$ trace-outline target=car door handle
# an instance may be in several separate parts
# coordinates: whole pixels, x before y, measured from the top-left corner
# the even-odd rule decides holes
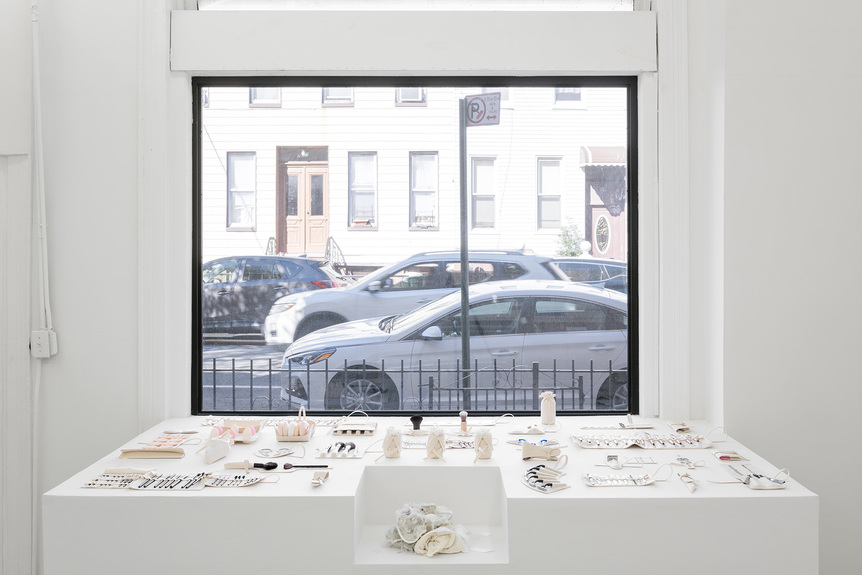
[[[595,346],[589,347],[590,352],[591,351],[608,351],[613,350],[617,347],[616,346],[604,345],[597,345]]]
[[[433,301],[430,297],[426,299],[419,300],[415,303],[420,304],[424,304]]]
[[[227,295],[231,293],[231,290],[225,289],[217,291],[216,293],[220,296]]]
[[[500,351],[492,352],[491,355],[496,356],[512,356],[517,354],[518,352],[515,350],[502,350]]]

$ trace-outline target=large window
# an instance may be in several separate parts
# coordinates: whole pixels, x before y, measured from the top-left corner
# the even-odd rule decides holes
[[[195,370],[194,413],[286,413],[305,406],[311,414],[354,410],[394,412],[452,411],[529,412],[539,409],[534,399],[543,391],[554,392],[560,412],[629,412],[636,383],[629,369],[637,347],[637,323],[628,306],[633,290],[629,255],[637,253],[631,213],[635,191],[630,188],[636,84],[632,78],[492,78],[479,87],[469,78],[409,78],[423,88],[403,87],[404,78],[344,78],[345,88],[327,88],[328,78],[196,78],[195,174]],[[290,106],[250,108],[248,98],[260,83]],[[548,102],[576,94],[589,98],[590,106],[568,112]],[[600,265],[615,273],[567,276],[563,268]],[[459,125],[469,101],[476,123]],[[469,301],[461,302],[463,282],[470,283]],[[494,93],[505,93],[497,107]]]

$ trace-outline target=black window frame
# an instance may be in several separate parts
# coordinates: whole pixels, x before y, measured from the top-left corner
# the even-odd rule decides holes
[[[202,245],[201,196],[202,175],[201,171],[203,87],[318,87],[322,88],[333,87],[474,87],[480,90],[504,86],[511,89],[516,87],[626,88],[627,140],[626,153],[627,181],[628,351],[629,414],[637,414],[639,410],[639,350],[638,227],[638,81],[637,75],[605,76],[388,76],[195,76],[191,77],[192,93],[192,265],[191,386],[191,415],[287,415],[295,412],[283,410],[257,411],[214,411],[202,409],[203,343],[201,304]],[[558,411],[560,415],[590,416],[605,413],[619,415],[618,411]],[[457,414],[457,411],[438,410],[428,413],[441,416]],[[405,412],[382,412],[373,415],[404,417]],[[525,416],[538,415],[538,410],[525,410],[517,413]],[[321,410],[321,414],[345,415],[342,411],[332,412]],[[482,414],[493,415],[498,412],[488,411]]]

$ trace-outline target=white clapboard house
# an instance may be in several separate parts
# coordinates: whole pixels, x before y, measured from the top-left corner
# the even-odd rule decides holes
[[[419,251],[458,248],[460,232],[459,98],[485,92],[501,92],[500,124],[468,127],[466,163],[470,249],[524,249],[550,256],[557,251],[561,227],[573,224],[591,245],[591,255],[626,260],[626,94],[624,88],[428,88],[214,87],[202,88],[201,175],[202,261],[229,255],[276,253],[322,257],[339,251],[348,265],[358,269],[392,263]]]

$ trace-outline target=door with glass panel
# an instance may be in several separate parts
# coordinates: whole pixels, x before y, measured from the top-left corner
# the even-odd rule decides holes
[[[285,164],[281,176],[277,199],[280,225],[278,226],[276,240],[278,252],[293,255],[305,254],[322,256],[325,252],[329,229],[328,180],[328,168],[326,164]]]

